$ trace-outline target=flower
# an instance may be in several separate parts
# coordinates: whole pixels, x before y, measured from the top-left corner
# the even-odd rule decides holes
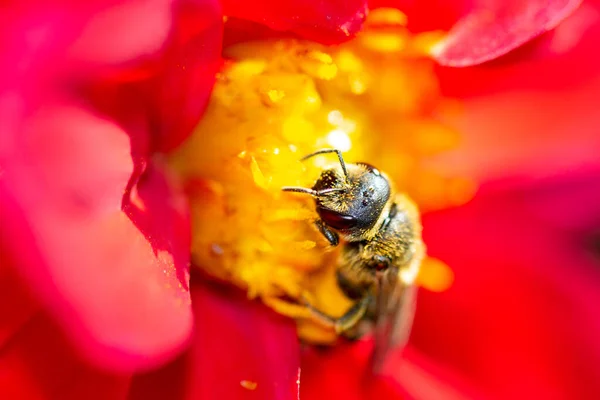
[[[295,398],[300,380],[303,399],[344,392],[346,398],[371,394],[434,397],[555,393],[568,396],[597,392],[585,345],[569,353],[546,354],[551,347],[539,342],[536,353],[519,357],[534,369],[536,378],[504,383],[498,365],[509,367],[511,358],[501,358],[501,337],[488,341],[477,335],[461,337],[460,326],[485,327],[490,320],[487,305],[504,312],[503,303],[483,302],[477,311],[468,308],[473,295],[488,294],[468,279],[480,278],[487,270],[460,260],[495,261],[499,271],[516,260],[495,257],[496,243],[487,243],[486,254],[480,253],[481,229],[489,227],[478,210],[506,208],[506,215],[531,222],[530,209],[523,210],[524,197],[536,195],[524,190],[499,195],[485,185],[478,200],[452,211],[439,211],[424,218],[437,233],[427,238],[432,252],[451,263],[457,278],[454,288],[443,294],[423,294],[407,362],[365,387],[358,384],[369,342],[321,353],[315,350],[305,353],[300,372],[295,325],[234,289],[219,285],[202,276],[192,279],[190,310],[187,271],[188,225],[182,189],[161,156],[181,142],[201,115],[219,59],[221,17],[217,5],[209,1],[140,3],[45,6],[13,6],[3,29],[3,94],[0,109],[9,128],[3,136],[0,177],[3,220],[11,229],[2,229],[3,283],[8,289],[5,303],[21,304],[7,316],[7,349],[0,388],[14,398],[52,394],[63,397],[134,398],[238,397],[252,393],[261,398]],[[491,14],[476,7],[433,52],[443,65],[474,64],[505,53],[555,25],[578,5],[578,1],[529,2],[523,9],[519,2],[505,2]],[[347,39],[359,30],[367,8],[364,2],[308,2],[306,8],[296,9],[288,3],[263,1],[250,8],[223,1],[224,12],[233,18],[228,23],[247,28],[246,20],[265,23],[269,28],[328,43]],[[572,237],[559,222],[531,226],[531,236],[547,230],[528,257],[510,271],[528,273],[527,267],[558,259],[567,261],[582,257],[576,248],[552,246],[558,253],[546,253],[547,245]],[[435,71],[437,76],[455,78],[437,93],[468,99],[468,91],[484,90],[490,73],[508,81],[523,71],[497,64],[495,68]],[[475,176],[480,179],[501,176],[508,160],[510,172],[548,174],[547,159],[500,151],[522,149],[521,141],[486,153],[492,161]],[[561,169],[592,163],[596,139],[589,133],[590,115],[578,109],[586,117],[572,134],[582,140],[564,140],[564,135],[550,135],[543,148],[550,152],[569,143],[576,157],[553,157]],[[478,139],[482,124],[486,131],[503,120],[494,113],[463,126],[467,145],[448,153],[457,174],[473,175],[475,152],[487,148]],[[577,298],[584,275],[576,281],[558,272],[549,289],[524,275],[522,303],[532,306],[531,290],[560,291],[567,302]],[[571,212],[574,201],[591,205],[580,210],[582,224],[577,227],[586,234],[592,228],[584,224],[594,211],[596,192],[580,193],[596,176],[568,189],[561,204]],[[445,240],[449,229],[459,230],[470,251],[457,259]],[[192,310],[196,324],[189,350],[161,369],[131,377],[132,372],[158,365],[177,355],[189,338]],[[480,100],[463,100],[469,112],[452,117],[472,116],[471,106],[482,113],[499,111]],[[473,317],[459,325],[436,317],[448,299],[448,313]],[[258,161],[248,160],[254,183],[270,184]],[[215,194],[215,189],[192,180],[185,189],[192,194]],[[552,218],[555,200],[539,201],[544,219]],[[327,74],[327,59],[315,53],[316,74]],[[582,332],[577,321],[560,337],[577,339]],[[501,39],[483,50],[476,42],[490,36]],[[426,21],[412,9],[401,3],[411,21]],[[580,51],[577,39],[566,45],[562,49],[570,54]],[[582,375],[589,385],[582,394],[574,380]],[[543,299],[529,310],[545,312],[549,303]],[[505,315],[525,324],[531,313]],[[452,345],[439,339],[439,326],[454,340]],[[529,248],[514,236],[514,249],[525,253]],[[515,334],[516,350],[532,343]],[[583,23],[577,23],[565,35],[581,33]],[[573,375],[568,365],[584,369],[585,374]],[[227,40],[234,43],[241,37],[230,31]],[[275,89],[266,102],[281,96]],[[549,360],[548,367],[540,367],[540,360]],[[480,85],[466,83],[473,76]],[[127,27],[126,35],[114,28]],[[567,82],[554,83],[564,90]],[[441,155],[437,162],[449,166]],[[551,270],[560,271],[556,260]],[[353,362],[358,368],[343,369]],[[569,316],[570,307],[559,315]]]
[[[192,323],[189,294],[189,219],[186,202],[162,164],[159,153],[179,143],[200,116],[206,104],[220,60],[221,16],[216,2],[159,2],[148,4],[133,2],[118,3],[13,5],[3,14],[2,43],[2,96],[1,196],[3,258],[12,261],[2,269],[19,276],[34,294],[37,303],[31,311],[41,308],[55,318],[83,353],[97,364],[125,370],[160,363],[182,349],[190,334]]]
[[[434,297],[424,292],[420,299],[423,312],[416,319],[413,344],[427,355],[435,355],[436,360],[452,366],[497,396],[585,398],[600,392],[595,369],[599,355],[597,341],[590,338],[597,333],[599,317],[593,306],[597,296],[599,252],[593,243],[597,238],[600,192],[597,184],[599,170],[595,168],[511,187],[489,183],[472,203],[462,208],[428,215],[425,222],[430,228],[428,242],[433,252],[452,265],[457,265],[455,286],[447,292]],[[435,331],[443,333],[448,347],[427,339]],[[432,309],[444,303],[437,313],[447,313],[448,318],[434,318]],[[459,241],[476,244],[479,250],[464,246],[455,251]],[[454,240],[440,234],[450,229],[455,232]],[[489,350],[494,346],[501,347],[496,351]],[[494,214],[488,209],[498,209]],[[431,306],[432,313],[425,312]]]

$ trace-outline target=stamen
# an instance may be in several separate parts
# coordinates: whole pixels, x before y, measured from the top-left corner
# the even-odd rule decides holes
[[[440,154],[458,145],[460,134],[438,122],[447,111],[461,110],[441,97],[432,61],[424,57],[424,48],[434,42],[435,34],[411,35],[405,27],[406,17],[397,10],[371,12],[365,29],[357,38],[335,47],[294,40],[267,41],[238,44],[225,50],[227,61],[217,80],[209,106],[194,133],[170,161],[186,182],[200,182],[219,189],[191,192],[189,197],[193,225],[192,256],[195,265],[218,277],[243,288],[279,312],[297,319],[299,335],[305,340],[322,343],[334,342],[335,335],[310,322],[304,307],[286,301],[291,294],[308,293],[312,295],[311,304],[330,316],[341,316],[353,303],[339,288],[335,273],[339,249],[333,249],[314,226],[315,213],[313,196],[333,196],[344,191],[343,187],[316,191],[311,189],[324,168],[338,162],[344,175],[348,176],[345,162],[363,161],[375,165],[395,183],[398,191],[407,193],[425,211],[467,201],[473,194],[475,184],[460,177],[446,176],[428,165],[429,157]],[[416,281],[430,290],[444,290],[452,281],[452,273],[443,263],[426,259]],[[316,150],[333,148],[344,152],[337,162],[334,155],[301,163],[299,158]],[[306,196],[283,193],[281,189],[310,195]],[[411,270],[406,279],[414,280],[416,272]]]

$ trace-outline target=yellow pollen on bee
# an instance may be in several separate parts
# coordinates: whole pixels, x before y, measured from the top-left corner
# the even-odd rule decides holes
[[[314,226],[316,215],[312,196],[280,191],[283,186],[312,187],[323,168],[339,165],[335,155],[326,155],[302,162],[301,157],[321,148],[336,148],[343,151],[346,162],[368,162],[387,174],[400,192],[405,192],[425,211],[467,201],[473,195],[475,184],[461,177],[447,176],[426,166],[429,158],[459,145],[459,134],[433,118],[448,106],[439,91],[432,61],[415,49],[424,34],[412,35],[405,28],[405,17],[395,10],[376,10],[370,14],[365,30],[355,39],[334,47],[292,39],[243,43],[225,49],[226,63],[217,80],[206,112],[195,131],[170,159],[171,165],[191,187],[189,197],[192,222],[192,263],[210,274],[246,289],[249,297],[258,297],[271,308],[298,321],[298,333],[306,341],[329,344],[337,339],[335,332],[314,322],[304,306],[292,299],[309,298],[314,306],[333,316],[341,316],[352,304],[338,286],[335,272],[339,246],[333,249]],[[451,272],[434,263],[423,272],[406,271],[402,279],[414,281],[432,290],[444,290],[451,282]]]

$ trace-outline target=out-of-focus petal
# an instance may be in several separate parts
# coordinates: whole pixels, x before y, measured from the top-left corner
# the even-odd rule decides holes
[[[404,389],[414,399],[466,400],[484,399],[488,397],[471,382],[467,378],[448,368],[445,368],[435,361],[426,357],[422,354],[409,347],[401,354],[397,353],[391,356],[387,371]]]
[[[524,181],[522,186],[501,184],[485,186],[472,202],[460,208],[433,213],[424,217],[424,232],[430,254],[440,258],[453,267],[456,277],[453,287],[445,293],[421,293],[412,339],[416,348],[444,364],[451,365],[464,375],[469,376],[488,392],[499,398],[597,398],[600,394],[600,374],[596,366],[600,363],[600,316],[597,305],[600,301],[600,256],[588,243],[600,224],[600,171],[594,170],[541,182]]]
[[[32,110],[19,122],[19,130],[4,134],[0,155],[2,174],[0,181],[0,207],[5,247],[11,251],[21,274],[50,306],[52,310],[69,329],[69,333],[90,357],[101,363],[126,369],[153,364],[164,360],[182,347],[191,330],[191,314],[187,284],[189,233],[185,228],[188,217],[162,176],[151,168],[131,190],[131,201],[125,197],[134,169],[130,151],[129,136],[118,126],[72,104],[56,103],[37,110]],[[169,221],[169,225],[154,217],[161,214]],[[130,218],[122,209],[122,203],[130,206],[127,210]]]
[[[460,131],[463,139],[461,146],[435,159],[436,166],[449,173],[469,175],[481,180],[486,180],[510,176],[546,176],[565,170],[581,168],[599,163],[600,139],[596,128],[600,123],[600,118],[595,107],[600,89],[600,58],[595,50],[600,39],[600,2],[586,3],[551,33],[511,55],[485,65],[463,69],[440,68],[439,75],[444,95],[461,98],[462,107],[447,117],[447,122]],[[517,52],[522,58],[516,63]],[[568,72],[576,70],[576,74]]]
[[[157,369],[134,375],[131,382],[127,397],[128,400],[160,400],[164,399],[179,400],[192,400],[189,395],[190,387],[193,387],[195,377],[190,376],[190,366],[192,362],[189,351],[179,356],[177,359]]]
[[[162,399],[166,396],[172,399],[241,399],[288,400],[298,398],[299,348],[294,322],[276,314],[257,301],[248,300],[241,291],[215,282],[203,281],[201,277],[192,288],[192,298],[196,324],[196,329],[191,349],[183,356],[160,370],[137,376],[133,382],[130,393],[130,400]]]
[[[193,130],[207,105],[216,74],[220,66],[222,43],[222,15],[217,0],[186,0],[177,2],[173,6],[173,29],[162,67],[162,71],[151,91],[154,101],[154,109],[158,119],[154,128],[158,130],[155,140],[155,148],[161,151],[168,151],[181,143]]]
[[[371,339],[353,343],[343,343],[334,348],[320,349],[309,348],[304,351],[302,359],[301,400],[340,398],[349,400],[378,399],[425,399],[456,400],[481,398],[474,390],[430,361],[426,361],[423,356],[414,351],[405,351],[404,355],[394,354],[382,375],[374,376],[369,372],[369,357],[373,347]]]
[[[244,2],[233,0],[226,0],[222,2],[224,15],[259,22],[279,31],[291,31],[311,40],[324,43],[336,43],[347,40],[360,30],[367,13],[367,0],[320,0],[290,1],[262,0],[251,2]]]
[[[220,62],[222,38],[222,16],[218,0],[156,0],[151,2],[130,1],[112,6],[92,15],[82,31],[81,35],[68,50],[70,58],[69,73],[73,75],[83,75],[94,84],[101,82],[106,85],[129,84],[128,91],[133,91],[137,108],[142,104],[146,106],[146,117],[153,135],[153,150],[168,151],[180,144],[192,132],[207,104]],[[127,102],[113,99],[114,104],[127,109],[132,108],[131,101]],[[119,109],[111,111],[119,114]]]
[[[47,7],[43,4],[13,4],[3,11],[1,33],[0,115],[5,133],[0,144],[0,178],[3,221],[12,234],[2,238],[20,265],[19,272],[30,282],[87,354],[98,362],[125,369],[151,365],[170,357],[183,346],[192,328],[188,288],[189,222],[183,199],[178,197],[170,183],[149,158],[152,149],[167,150],[180,142],[200,116],[210,92],[219,55],[221,18],[216,1],[185,1],[161,0],[149,2],[96,1],[79,4],[60,2]],[[85,109],[61,100],[76,96],[90,107]]]
[[[114,375],[95,369],[80,358],[56,325],[40,309],[38,304],[30,295],[15,272],[10,266],[10,259],[8,253],[0,253],[1,262],[0,267],[0,333],[0,391],[2,398],[11,399],[99,399],[124,399],[130,378],[126,375]]]
[[[69,62],[74,66],[76,62],[99,66],[120,65],[142,58],[152,58],[159,54],[170,33],[172,21],[172,10],[173,0],[161,0],[143,1],[129,0],[117,2],[106,2],[86,7],[89,11],[89,19],[82,25],[80,34],[73,44],[68,48]]]
[[[437,71],[443,93],[451,97],[469,98],[475,96],[485,96],[502,92],[520,90],[567,91],[578,85],[582,85],[600,75],[600,55],[596,50],[600,35],[600,1],[589,1],[583,3],[577,10],[552,31],[546,33],[533,41],[498,59],[482,65],[464,68],[438,67]]]
[[[72,92],[74,88],[94,86],[98,94],[103,94],[106,88],[116,88],[126,99],[109,99],[115,103],[111,111],[114,118],[124,115],[143,121],[147,127],[146,135],[153,134],[153,150],[168,151],[182,142],[198,121],[207,103],[219,65],[222,39],[222,14],[217,0],[156,0],[148,2],[131,0],[123,2],[93,2],[78,4],[59,3],[50,7],[39,4],[29,7],[9,6],[0,18],[4,25],[0,45],[6,58],[2,63],[3,75],[9,77],[10,85],[34,86],[49,85],[46,89]],[[124,112],[122,108],[128,111],[134,108],[138,113]]]
[[[472,5],[475,0],[454,0],[450,1],[446,0],[369,0],[369,8],[373,9],[381,7],[387,7],[396,8],[403,12],[407,17],[407,28],[412,32],[417,32],[437,30],[442,30],[447,31],[463,16],[472,8]]]
[[[576,9],[580,4],[582,0],[531,0],[527,1],[515,0],[505,0],[503,1],[482,1],[475,4],[473,10],[455,24],[445,39],[433,49],[432,54],[442,65],[465,66],[479,64],[498,57],[510,51],[544,32],[553,28]]]
[[[600,88],[600,76],[583,84],[560,91],[508,91],[477,98],[464,99],[461,111],[448,117],[447,121],[462,133],[462,144],[455,149],[432,159],[432,165],[450,174],[462,174],[481,180],[486,180],[510,177],[542,177],[568,170],[584,168],[599,164],[600,138],[598,131],[600,120],[596,105]]]

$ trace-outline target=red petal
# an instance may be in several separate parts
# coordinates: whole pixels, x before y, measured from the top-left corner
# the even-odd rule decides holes
[[[412,339],[415,346],[431,357],[453,367],[499,398],[597,398],[600,394],[600,345],[597,339],[600,334],[600,313],[597,306],[600,301],[600,255],[597,247],[600,218],[600,172],[591,171],[541,183],[524,182],[523,187],[485,187],[472,203],[462,207],[429,215],[424,218],[425,238],[431,255],[440,258],[453,267],[456,277],[454,286],[446,293],[421,293]]]
[[[497,61],[482,66],[463,69],[442,68],[440,76],[445,96],[461,97],[462,109],[450,117],[452,125],[461,132],[464,141],[459,148],[436,159],[436,166],[451,174],[463,174],[485,180],[509,176],[545,176],[591,165],[599,165],[600,139],[596,128],[600,123],[600,115],[595,111],[600,87],[600,58],[595,50],[600,39],[600,5],[592,6],[584,4],[578,11],[562,23],[552,34],[545,37],[543,42],[529,50],[529,55],[518,60]]]
[[[131,384],[127,398],[129,400],[161,400],[165,399],[174,400],[192,400],[189,394],[190,387],[194,385],[195,377],[191,375],[191,358],[188,351],[180,356],[175,360],[163,366],[159,369],[134,375],[132,379]]]
[[[191,313],[187,288],[187,265],[188,243],[187,216],[182,214],[161,175],[151,171],[134,193],[134,222],[121,210],[123,197],[133,172],[128,135],[114,124],[74,106],[57,104],[32,113],[22,120],[19,131],[5,138],[1,154],[3,172],[0,189],[2,221],[12,234],[7,239],[21,273],[48,303],[53,311],[68,328],[71,336],[98,362],[121,368],[132,368],[162,361],[182,346],[191,329]],[[162,213],[169,224],[153,217]]]
[[[569,91],[578,85],[588,85],[597,78],[600,65],[600,54],[595,51],[600,37],[600,2],[585,2],[576,11],[562,22],[559,26],[530,43],[499,59],[483,65],[466,68],[438,67],[438,73],[442,89],[446,95],[453,97],[466,97],[486,95],[517,90]]]
[[[235,44],[250,41],[275,40],[288,37],[297,38],[297,36],[290,32],[286,33],[279,32],[259,23],[232,17],[229,17],[224,25],[223,49]]]
[[[298,395],[299,347],[294,322],[276,314],[257,301],[249,301],[241,291],[212,282],[200,281],[192,289],[192,299],[196,322],[196,331],[191,350],[182,358],[160,370],[136,377],[131,390],[130,399],[164,399],[166,394],[171,399],[248,399],[283,400],[296,399]]]
[[[541,177],[594,165],[599,165],[600,139],[597,128],[600,123],[600,116],[597,112],[597,101],[600,88],[600,80],[596,79],[585,86],[575,87],[561,91],[513,91],[465,100],[461,113],[453,116],[452,124],[461,132],[463,142],[457,149],[437,157],[434,162],[436,167],[450,174],[466,175],[481,180],[486,180],[510,177]]]
[[[157,141],[156,148],[161,151],[168,151],[180,144],[193,130],[200,118],[208,102],[217,71],[220,67],[223,29],[221,11],[216,0],[187,0],[178,2],[174,7],[174,24],[161,73],[155,87],[151,87],[156,113],[159,117]]]
[[[407,394],[399,384],[389,377],[372,377],[368,372],[369,353],[372,349],[371,343],[365,342],[339,344],[335,347],[324,349],[309,348],[304,351],[302,359],[302,369],[300,398],[304,400],[338,398],[348,400],[371,399],[407,399]]]
[[[301,399],[308,400],[315,399],[338,398],[347,400],[378,399],[435,399],[446,400],[473,399],[482,397],[472,390],[466,391],[466,386],[460,381],[414,351],[406,351],[404,356],[396,355],[383,375],[373,376],[368,370],[370,353],[372,349],[371,339],[358,342],[341,344],[333,348],[323,349],[308,349],[304,352],[302,361],[303,369],[302,374]]]
[[[192,355],[195,361],[192,372],[196,382],[192,398],[201,399],[211,398],[232,399],[246,396],[258,399],[289,399],[297,397],[298,390],[299,356],[299,346],[294,322],[276,314],[257,301],[249,301],[244,293],[237,290],[204,283],[191,293],[196,324],[196,330]],[[252,390],[242,386],[243,380],[251,384],[256,383],[256,388]]]
[[[465,66],[479,64],[498,57],[510,51],[544,32],[554,28],[580,5],[581,0],[506,0],[502,1],[484,2],[475,6],[474,10],[458,22],[451,30],[447,38],[434,49],[433,55],[442,65]]]
[[[225,15],[262,23],[273,29],[281,31],[291,31],[309,39],[324,43],[337,43],[348,39],[360,30],[367,12],[367,0],[319,0],[289,1],[263,0],[248,2],[242,2],[234,0],[226,0],[222,2]]]
[[[449,30],[461,17],[467,13],[472,6],[473,0],[454,0],[450,1],[446,0],[369,0],[369,8],[373,9],[381,7],[387,7],[396,8],[402,11],[407,17],[407,27],[412,32],[418,32],[436,30]]]

